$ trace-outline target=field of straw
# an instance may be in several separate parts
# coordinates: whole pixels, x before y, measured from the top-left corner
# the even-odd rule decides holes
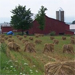
[[[75,36],[48,36],[40,35],[28,36],[24,35],[24,36],[19,35],[15,36],[17,35],[14,36],[0,35],[0,41],[1,49],[0,54],[1,52],[1,58],[0,58],[2,62],[1,63],[2,66],[0,72],[2,74],[11,74],[24,75],[28,74],[26,75],[69,75],[67,74],[71,75],[74,75],[75,73],[75,64],[73,64],[75,59]],[[61,69],[61,64],[63,64],[67,67],[65,68],[64,65]],[[73,61],[71,62],[69,64],[69,61]],[[65,69],[65,70],[64,72],[63,69]],[[5,52],[3,51],[4,49],[5,51]],[[8,62],[9,64],[9,65],[7,64]],[[71,74],[69,73],[70,71],[71,73]],[[61,71],[58,70],[60,69]]]

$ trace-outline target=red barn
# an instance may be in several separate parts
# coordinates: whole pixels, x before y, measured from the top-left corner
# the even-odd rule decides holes
[[[50,32],[55,31],[56,33],[56,35],[63,34],[72,34],[73,36],[74,33],[70,31],[69,26],[69,25],[64,23],[64,22],[54,19],[50,18],[46,16],[45,17],[45,29],[44,30],[40,30],[39,27],[39,25],[37,21],[35,19],[33,22],[33,26],[30,30],[29,28],[29,34],[41,33],[42,34],[49,34]]]
[[[6,32],[14,30],[13,29],[13,28],[9,26],[1,26],[2,33],[6,33]]]
[[[39,25],[37,21],[35,19],[33,22],[33,27],[28,30],[28,33],[31,34],[39,33],[42,34],[48,34],[53,31],[57,32],[56,33],[56,35],[63,34],[69,34],[73,35],[74,33],[75,32],[71,32],[69,28],[69,25],[64,23],[64,22],[51,18],[50,18],[46,16],[45,17],[45,26],[44,30],[40,30],[39,27]],[[13,31],[14,29],[11,27],[1,27],[2,31],[2,33],[7,32],[11,30]]]

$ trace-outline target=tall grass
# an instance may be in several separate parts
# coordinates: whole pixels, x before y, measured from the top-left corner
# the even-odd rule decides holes
[[[0,44],[0,75],[5,75],[14,74],[12,75],[17,74],[19,74],[19,70],[18,72],[14,65],[13,61],[8,57],[7,56],[6,51],[7,53],[7,47],[5,43],[1,43],[3,44]]]
[[[2,52],[6,53],[6,48],[7,48],[5,43],[1,43],[0,46],[0,52]]]

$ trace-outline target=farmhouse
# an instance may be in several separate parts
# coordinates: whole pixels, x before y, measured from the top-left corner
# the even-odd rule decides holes
[[[41,30],[39,29],[39,25],[37,21],[35,19],[33,22],[33,27],[28,30],[28,33],[31,34],[39,33],[42,34],[48,34],[53,31],[57,32],[56,33],[56,35],[60,35],[69,34],[73,35],[75,33],[71,31],[70,32],[69,25],[64,22],[51,18],[49,18],[49,17],[45,15],[45,26],[44,30]],[[13,31],[14,29],[12,27],[8,26],[1,26],[2,32],[2,33],[7,32],[11,30]],[[17,31],[19,31],[18,29]]]

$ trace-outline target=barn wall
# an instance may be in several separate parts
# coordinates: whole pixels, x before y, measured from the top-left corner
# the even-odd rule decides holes
[[[29,34],[41,33],[42,34],[48,34],[53,31],[57,32],[56,33],[56,35],[58,35],[62,33],[65,34],[75,34],[73,32],[69,31],[69,25],[68,25],[63,22],[50,18],[46,16],[45,17],[45,29],[44,30],[40,30],[39,27],[39,25],[37,21],[35,21],[37,20],[33,21],[33,26],[30,30],[29,28]]]
[[[8,26],[3,26],[2,28],[1,26],[2,32],[2,33],[9,32],[7,31],[12,31],[14,29],[12,27]]]

